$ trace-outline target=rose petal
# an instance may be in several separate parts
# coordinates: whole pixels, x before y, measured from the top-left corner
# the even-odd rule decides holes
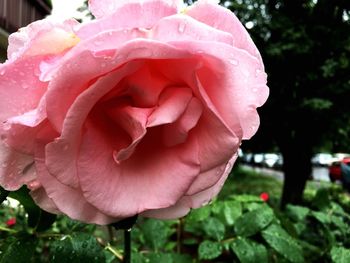
[[[108,141],[102,139],[106,135],[98,130],[95,125],[90,125],[82,139],[81,151],[79,156],[78,167],[80,183],[85,197],[92,204],[97,207],[106,214],[117,217],[128,217],[142,212],[149,209],[155,209],[167,207],[173,205],[187,190],[196,176],[199,172],[198,153],[198,147],[194,139],[191,143],[183,144],[182,147],[173,147],[171,148],[163,147],[157,143],[159,135],[156,129],[148,132],[147,137],[142,140],[137,149],[131,157],[118,165],[113,159],[112,154],[113,149]]]
[[[20,57],[39,55],[56,54],[76,44],[77,40],[72,32],[72,28],[79,23],[73,19],[64,21],[63,23],[54,22],[47,19],[36,21],[21,29],[9,36],[8,57],[11,62]]]
[[[35,179],[35,171],[29,168],[33,165],[33,157],[30,155],[24,154],[14,150],[9,147],[4,143],[0,141],[0,153],[1,151],[0,160],[0,185],[9,191],[14,191],[19,189],[22,185],[27,183]]]
[[[177,120],[183,113],[186,110],[187,106],[191,100],[192,96],[192,91],[188,88],[172,87],[170,88],[166,88],[161,95],[159,101],[159,105],[149,117],[147,127],[152,127],[160,125],[165,124],[171,123]]]
[[[46,94],[47,104],[47,116],[58,132],[62,130],[62,125],[68,110],[78,95],[84,91],[90,85],[89,81],[109,72],[132,60],[140,60],[147,58],[154,60],[161,59],[179,59],[188,57],[188,52],[185,50],[180,50],[166,44],[149,40],[138,39],[127,43],[120,48],[114,57],[101,57],[97,56],[90,51],[85,50],[81,52],[76,51],[67,61],[62,62],[61,68],[56,73],[57,76],[51,81],[50,88]],[[59,78],[61,75],[66,77]]]
[[[188,16],[182,14],[178,14],[161,19],[152,29],[149,34],[150,38],[164,42],[173,41],[184,41],[188,40],[193,41],[205,41],[220,42],[232,45],[234,40],[232,35],[226,32],[216,29],[198,21]]]
[[[76,99],[65,117],[61,137],[46,145],[46,157],[45,161],[47,168],[51,175],[55,176],[60,182],[76,189],[79,185],[76,168],[76,162],[79,149],[80,141],[83,125],[87,117],[91,110],[95,105],[103,96],[117,85],[123,77],[136,71],[139,67],[139,63],[129,63],[117,71],[100,78],[91,86],[86,91],[81,93]],[[60,112],[58,108],[56,112]]]
[[[136,12],[142,11],[147,14],[147,11],[154,9],[153,12],[149,14],[149,18],[152,18],[156,13],[157,9],[164,9],[166,7],[172,10],[176,13],[179,6],[182,2],[182,0],[117,0],[119,1],[111,0],[104,0],[103,2],[98,0],[89,0],[89,8],[92,13],[96,18],[101,18],[110,15],[119,11],[120,10],[128,10]],[[128,20],[132,20],[132,17],[134,17],[134,13],[126,13]]]
[[[40,204],[40,207],[44,210],[50,213],[56,214],[60,214],[62,213],[57,207],[53,201],[48,196],[44,188],[42,187],[38,187],[40,188],[30,191],[30,194],[33,199],[36,202],[34,203]]]
[[[191,208],[198,208],[209,203],[220,191],[224,184],[227,178],[238,155],[237,156],[236,152],[227,164],[220,178],[213,186],[195,194],[190,196],[187,196],[183,197],[191,201]]]
[[[202,22],[210,26],[229,33],[233,36],[234,41],[233,45],[238,48],[248,51],[251,55],[257,58],[261,63],[262,61],[261,56],[250,36],[244,27],[235,14],[226,8],[212,2],[205,0],[199,0],[186,11],[186,14],[201,22]]]
[[[53,201],[55,206],[60,211],[73,219],[80,220],[88,223],[107,224],[118,221],[118,218],[113,218],[105,215],[98,211],[95,207],[88,203],[86,201],[80,189],[75,189],[61,183],[47,171],[45,164],[45,153],[44,149],[45,145],[43,141],[43,144],[37,144],[35,155],[35,163],[37,174],[37,178],[45,190],[49,198]],[[38,205],[44,207],[42,208],[47,210],[49,204],[53,209],[54,207],[48,203],[47,198],[40,198],[37,196]],[[52,131],[52,136],[54,136],[54,131]]]
[[[197,98],[193,97],[187,106],[185,111],[178,119],[178,120],[163,127],[162,135],[162,140],[164,144],[169,147],[185,142],[188,136],[188,132],[195,127],[199,120],[202,114],[203,110],[202,106],[200,102]]]
[[[133,153],[143,137],[146,135],[146,126],[148,118],[152,112],[154,108],[138,108],[127,106],[125,107],[108,110],[108,114],[111,118],[114,121],[124,129],[131,138],[132,142],[130,145],[125,148],[120,149],[113,152],[114,158],[117,163],[119,163],[129,158]],[[110,135],[115,136],[115,133]]]
[[[184,216],[189,213],[191,208],[198,208],[209,203],[220,191],[232,168],[232,166],[238,156],[235,154],[233,158],[226,164],[223,165],[224,169],[221,169],[220,178],[215,184],[208,188],[204,190],[193,195],[186,195],[181,198],[175,205],[165,208],[161,209],[148,210],[142,213],[142,216],[160,219],[173,219],[180,218]]]
[[[260,61],[246,52],[220,43],[212,43],[209,45],[199,42],[195,43],[187,41],[171,42],[169,43],[181,49],[186,49],[196,54],[200,50],[206,51],[203,55],[206,59],[207,63],[197,70],[196,74],[197,78],[197,84],[191,84],[198,86],[200,95],[204,100],[204,104],[209,106],[214,113],[218,116],[240,137],[243,131],[243,139],[248,139],[255,134],[259,125],[259,118],[255,108],[260,106],[266,101],[269,91],[266,85],[266,75],[263,71],[263,66]],[[230,75],[223,77],[223,74],[227,74],[229,71]]]
[[[1,99],[0,104],[0,119],[2,122],[11,117],[21,115],[38,107],[38,105],[41,98],[45,92],[48,84],[42,82],[38,79],[39,69],[39,64],[41,60],[40,56],[35,58],[23,59],[19,61],[10,62],[0,65],[0,95]]]

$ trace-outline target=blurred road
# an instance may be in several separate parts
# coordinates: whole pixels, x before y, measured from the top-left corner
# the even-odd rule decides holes
[[[255,171],[260,173],[260,172],[271,176],[277,179],[282,180],[283,180],[283,172],[281,172],[281,171],[268,168],[258,167],[254,167],[246,165],[241,165],[244,167],[248,169],[251,169]],[[325,181],[329,182],[330,181],[328,175],[328,168],[326,167],[313,167],[312,174],[313,180],[318,181]]]

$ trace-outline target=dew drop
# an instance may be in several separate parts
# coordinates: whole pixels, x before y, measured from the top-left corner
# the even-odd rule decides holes
[[[184,33],[186,26],[186,24],[184,23],[180,23],[178,29],[178,30],[180,33]]]
[[[231,64],[235,66],[238,66],[239,65],[239,61],[235,59],[231,59],[229,60],[230,64]]]
[[[255,74],[256,72],[256,76],[257,76],[262,73],[262,70],[260,69],[256,69]]]
[[[8,162],[7,164],[6,162],[2,164],[3,169],[4,168],[8,167]]]
[[[5,69],[3,69],[0,71],[0,75],[4,75],[5,71]]]
[[[95,43],[94,44],[98,46],[102,44],[102,41],[98,40],[97,40],[93,42]]]

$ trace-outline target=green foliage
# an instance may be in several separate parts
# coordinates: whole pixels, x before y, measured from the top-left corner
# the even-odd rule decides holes
[[[191,211],[189,215],[177,220],[158,220],[139,217],[132,231],[132,263],[184,263],[231,262],[288,263],[349,262],[350,232],[350,198],[338,185],[329,184],[320,188],[319,184],[309,185],[304,205],[288,205],[284,211],[279,210],[274,201],[277,197],[271,194],[276,189],[268,188],[262,189],[271,195],[268,202],[261,201],[255,186],[247,190],[245,194],[233,194],[238,184],[244,184],[247,180],[256,179],[261,182],[266,181],[263,185],[274,187],[280,183],[272,183],[273,179],[249,173],[241,177],[231,176],[226,183],[223,193],[209,205]],[[63,216],[58,216],[52,225],[52,219],[43,221],[50,222],[41,228],[40,217],[35,217],[38,221],[33,224],[27,218],[29,212],[39,210],[42,218],[45,213],[33,205],[26,189],[22,189],[18,192],[10,194],[24,204],[17,208],[12,208],[3,204],[0,211],[0,263],[9,262],[84,262],[121,263],[123,254],[123,236],[120,230],[116,231],[114,227],[103,227],[81,223]],[[17,221],[14,226],[6,226],[5,221],[12,217],[16,217]],[[244,172],[236,170],[240,176]]]
[[[199,259],[204,259],[208,260],[217,258],[222,252],[222,246],[219,242],[215,242],[208,240],[206,240],[199,244],[198,251]]]
[[[302,250],[295,239],[290,236],[282,227],[276,224],[271,224],[269,227],[262,231],[262,235],[264,239],[273,249],[284,257],[291,262],[296,263],[304,262]]]
[[[102,247],[97,243],[96,239],[87,233],[75,233],[71,236],[64,236],[60,239],[55,241],[50,244],[50,262],[55,263],[65,263],[77,262],[82,263],[105,262],[105,257]]]
[[[242,263],[253,263],[257,262],[262,263],[267,263],[268,261],[268,256],[266,247],[262,244],[260,244],[250,239],[246,238],[242,238],[238,237],[238,238],[234,240],[231,244],[231,248],[238,258]]]

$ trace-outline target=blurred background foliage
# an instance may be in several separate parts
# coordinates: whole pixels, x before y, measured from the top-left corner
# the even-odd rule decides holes
[[[287,205],[283,211],[279,207],[279,199],[282,183],[275,178],[236,166],[220,194],[209,205],[193,210],[185,217],[175,220],[162,220],[139,218],[131,231],[132,243],[132,263],[207,263],[211,262],[222,263],[230,262],[255,263],[288,263],[317,263],[322,262],[345,263],[350,262],[350,196],[338,185],[330,183],[309,182],[306,188],[303,205]],[[32,206],[25,189],[10,194],[13,199],[22,200],[20,206],[13,208],[5,201],[0,207],[0,262],[32,263],[41,262],[74,263],[78,262],[119,263],[123,261],[123,233],[109,226],[99,226],[81,223],[60,215],[56,217]]]
[[[301,202],[304,188],[311,171],[311,158],[314,153],[323,150],[334,152],[349,152],[350,144],[350,108],[349,104],[350,92],[350,2],[346,0],[238,0],[234,1],[220,1],[223,5],[233,11],[248,29],[262,56],[268,76],[268,85],[270,89],[270,95],[266,104],[258,110],[261,118],[261,125],[256,135],[250,140],[242,144],[243,151],[262,152],[274,150],[282,153],[283,159],[284,185],[282,199],[282,206],[291,203],[297,204]]]

